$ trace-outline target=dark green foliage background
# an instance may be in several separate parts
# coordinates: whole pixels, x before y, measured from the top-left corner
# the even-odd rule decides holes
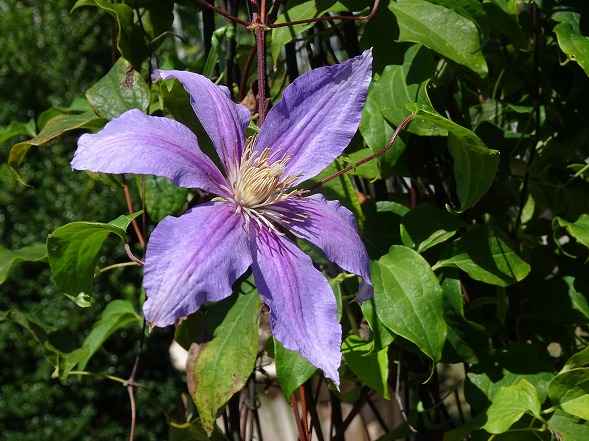
[[[96,10],[80,10],[70,16],[71,0],[30,1],[1,0],[0,6],[0,127],[14,120],[23,122],[52,106],[66,106],[109,70],[111,63],[110,38],[111,22],[105,14]],[[51,377],[53,368],[43,355],[42,349],[24,329],[13,322],[1,322],[0,327],[0,439],[8,441],[32,440],[112,440],[128,437],[129,423],[129,396],[123,386],[105,385],[104,380],[88,378],[80,380],[71,378],[66,386]],[[46,240],[48,234],[68,222],[92,219],[107,222],[119,216],[126,203],[122,191],[97,184],[82,173],[72,173],[69,162],[73,156],[77,135],[60,137],[47,148],[33,149],[21,169],[24,179],[32,187],[25,187],[16,182],[6,163],[6,158],[13,141],[0,145],[0,243],[8,249],[15,249]],[[129,272],[111,271],[97,279],[96,302],[88,309],[80,308],[60,293],[52,280],[47,263],[30,263],[13,267],[6,283],[0,285],[0,311],[17,308],[52,329],[61,331],[62,342],[70,342],[72,348],[78,347],[109,300],[122,297],[138,303],[138,269],[130,280]],[[182,374],[173,369],[165,356],[170,340],[169,332],[160,332],[148,340],[148,353],[138,371],[144,384],[157,388],[163,403],[173,410],[174,400],[183,389]],[[141,329],[129,328],[108,341],[88,367],[97,371],[107,365],[109,374],[127,378],[134,363]],[[138,419],[148,422],[137,429],[138,439],[154,440],[166,438],[167,425],[159,409],[147,392],[139,391],[137,395]],[[127,255],[116,238],[106,242],[101,265],[124,261]]]

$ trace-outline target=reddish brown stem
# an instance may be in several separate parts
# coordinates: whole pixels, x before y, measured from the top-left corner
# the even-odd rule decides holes
[[[306,439],[311,440],[311,433],[309,429],[309,426],[307,417],[308,413],[307,408],[307,401],[304,387],[302,384],[299,388],[299,392],[301,403],[301,410],[303,427]]]
[[[204,0],[198,0],[200,4],[212,10],[222,16],[234,22],[242,25],[246,27],[250,26],[252,23],[242,20],[227,13],[217,8],[213,5],[208,3]]]
[[[143,249],[145,249],[145,240],[142,233],[138,223],[134,218],[132,223],[134,230]],[[132,203],[128,184],[125,183],[124,191],[125,193],[125,197],[127,202],[127,206],[129,214],[133,214],[134,211]]]
[[[303,427],[301,419],[299,412],[298,406],[295,395],[296,394],[292,394],[290,399],[293,410],[294,415],[300,440],[305,441],[306,441],[306,433]]]
[[[258,111],[259,115],[258,122],[258,126],[261,127],[264,121],[266,112],[265,93],[265,29],[263,24],[259,23],[254,30],[257,49],[258,73]]]
[[[268,28],[275,28],[289,26],[298,24],[319,22],[320,21],[332,20],[357,21],[368,20],[374,16],[381,0],[375,0],[372,10],[367,16],[339,16],[319,17],[311,19],[268,25]],[[240,19],[217,8],[213,5],[208,3],[204,0],[198,0],[202,5],[210,9],[228,19],[244,26],[249,27],[256,22],[252,23]],[[260,11],[262,11],[261,23],[265,23],[265,0],[261,0],[261,4]]]
[[[320,17],[309,19],[282,23],[276,24],[269,24],[268,28],[272,29],[276,28],[281,27],[291,26],[299,24],[305,24],[323,21],[333,20],[352,21],[360,21],[367,20],[373,17],[377,10],[380,0],[375,0],[373,8],[369,14],[365,16],[357,16],[349,15],[351,16],[341,15]]]
[[[313,185],[306,190],[311,191],[328,182],[333,179],[374,159],[382,155],[387,152],[396,140],[401,131],[409,122],[415,118],[415,114],[411,114],[402,121],[396,129],[390,141],[385,148],[376,153],[365,158],[360,161],[341,170],[335,173]]]

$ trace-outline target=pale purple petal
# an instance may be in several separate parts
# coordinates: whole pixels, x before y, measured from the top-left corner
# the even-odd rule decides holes
[[[322,370],[328,378],[339,384],[338,368],[341,362],[341,341],[342,331],[336,315],[337,308],[334,294],[325,277],[314,267],[310,258],[288,239],[264,229],[260,232],[257,226],[252,226],[256,230],[252,235],[253,272],[257,288],[263,300],[270,307],[270,316],[273,335],[280,341],[285,348],[297,351],[314,365]]]
[[[78,146],[71,164],[73,169],[116,174],[126,173],[141,174],[150,174],[168,177],[178,186],[189,188],[200,188],[206,191],[221,195],[226,194],[219,186],[227,183],[215,165],[199,148],[196,136],[185,126],[171,119],[146,115],[137,109],[132,109],[106,124],[102,130],[95,134],[84,134],[79,138]]]
[[[361,55],[337,65],[315,69],[301,76],[285,89],[281,101],[269,111],[257,139],[256,150],[261,151],[265,148],[280,149],[280,153],[292,156],[286,167],[286,175],[295,175],[301,172],[300,182],[314,176],[321,171],[343,152],[358,128],[371,77],[372,53],[368,50]]]
[[[233,282],[245,272],[252,262],[249,240],[242,216],[235,213],[235,206],[226,202],[212,202],[196,206],[178,218],[168,216],[157,225],[149,240],[146,252],[144,282],[147,298],[143,308],[147,323],[151,326],[166,326],[172,324],[179,318],[194,313],[205,301],[217,301],[231,295]]]
[[[250,121],[251,116],[248,109],[231,101],[229,91],[226,86],[217,86],[204,76],[191,72],[172,70],[155,70],[152,75],[153,80],[160,78],[165,80],[175,78],[181,83],[190,96],[190,101],[195,114],[213,143],[222,162],[227,165],[227,161],[232,162],[241,157],[245,138],[245,131]]]
[[[328,201],[321,195],[317,194],[306,198],[291,198],[275,205],[296,213],[306,213],[304,221],[294,220],[286,226],[291,232],[321,248],[325,253],[328,259],[347,271],[360,276],[362,280],[356,301],[364,301],[372,296],[372,287],[370,279],[370,262],[366,249],[357,232],[356,222],[352,213],[337,201]]]

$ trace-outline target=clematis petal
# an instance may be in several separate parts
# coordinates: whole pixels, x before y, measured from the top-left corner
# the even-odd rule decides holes
[[[311,259],[289,240],[264,228],[260,232],[257,226],[253,226],[256,230],[252,235],[253,272],[257,288],[262,298],[270,309],[272,332],[285,348],[298,351],[314,365],[322,370],[328,378],[339,384],[338,368],[341,362],[341,353],[340,348],[342,331],[336,316],[337,309],[334,294],[326,279],[313,265]]]
[[[251,116],[249,110],[242,105],[234,103],[230,98],[229,90],[224,86],[217,86],[204,76],[191,72],[172,70],[155,70],[152,75],[153,80],[160,78],[165,80],[175,78],[181,83],[190,96],[191,105],[198,119],[211,139],[223,164],[233,163],[241,157],[245,138],[245,131],[250,122]]]
[[[303,198],[291,198],[277,204],[275,206],[283,207],[292,212],[305,214],[305,220],[294,220],[285,226],[297,236],[310,242],[322,249],[329,260],[335,263],[348,272],[358,275],[363,278],[356,301],[364,301],[371,297],[373,293],[370,277],[370,262],[366,249],[357,232],[356,222],[352,213],[337,201],[329,201],[319,194]]]
[[[178,186],[190,188],[197,187],[209,192],[222,195],[226,192],[219,187],[225,183],[225,179],[215,165],[199,148],[196,136],[185,126],[171,119],[146,115],[137,109],[132,109],[106,124],[102,130],[95,134],[84,134],[79,138],[78,147],[71,163],[73,169],[117,174],[121,173],[150,174],[168,177]]]
[[[224,202],[212,202],[199,205],[177,218],[169,216],[160,222],[151,235],[146,252],[144,282],[147,298],[143,308],[146,320],[150,326],[166,326],[172,324],[179,318],[195,312],[204,302],[220,300],[232,294],[232,283],[246,271],[252,261],[248,236],[242,216],[236,214],[234,205]]]
[[[291,156],[286,168],[286,175],[301,174],[299,182],[314,176],[326,167],[346,148],[356,131],[360,121],[371,77],[372,53],[368,50],[361,55],[337,65],[315,69],[301,76],[285,89],[281,101],[270,110],[260,131],[255,148],[259,152],[268,147]]]

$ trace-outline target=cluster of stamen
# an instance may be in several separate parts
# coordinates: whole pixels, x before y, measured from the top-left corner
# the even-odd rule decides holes
[[[269,147],[259,153],[254,150],[255,136],[248,139],[241,157],[236,159],[236,163],[226,164],[227,181],[231,188],[226,188],[232,195],[231,200],[236,206],[236,212],[245,214],[247,228],[252,219],[260,226],[265,225],[277,233],[282,234],[276,229],[276,224],[284,226],[293,221],[303,221],[307,216],[303,213],[295,213],[282,207],[278,207],[274,205],[291,197],[299,197],[305,192],[301,190],[286,191],[298,180],[300,174],[285,177],[286,166],[290,160],[290,156],[284,155],[279,159],[280,150],[272,151]]]

